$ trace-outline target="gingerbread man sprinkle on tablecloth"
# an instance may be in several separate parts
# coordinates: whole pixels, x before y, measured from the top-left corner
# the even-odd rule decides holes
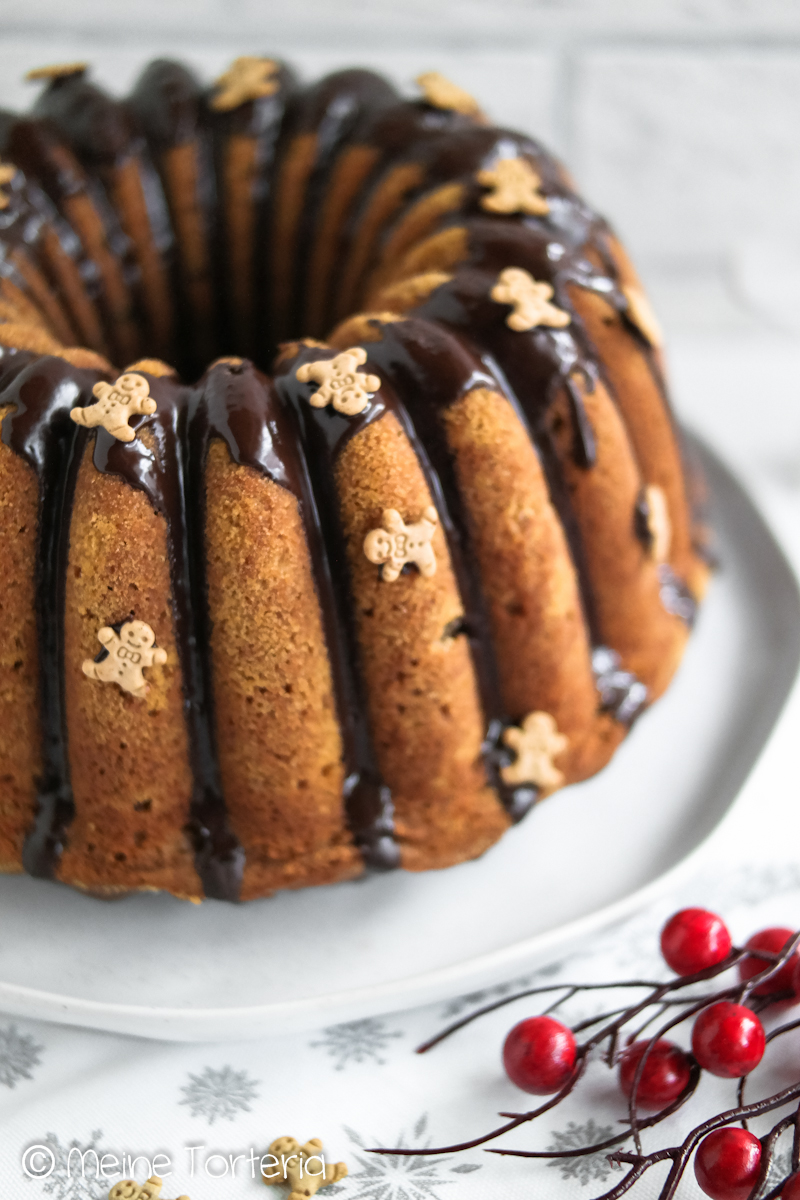
[[[111,627],[105,626],[98,631],[97,637],[108,653],[100,662],[87,658],[82,665],[83,673],[89,678],[103,682],[116,683],[125,691],[140,699],[144,699],[149,689],[142,673],[142,669],[166,663],[167,656],[164,650],[155,646],[155,633],[149,625],[141,621],[135,620],[123,623],[118,634]]]
[[[150,1176],[144,1185],[139,1185],[135,1180],[131,1179],[122,1180],[113,1186],[109,1192],[109,1200],[159,1200],[163,1182],[159,1176]],[[189,1200],[189,1196],[183,1195],[176,1200]]]
[[[383,510],[381,527],[369,532],[364,541],[364,553],[369,561],[382,566],[381,578],[386,582],[395,582],[408,562],[416,565],[421,575],[427,579],[436,573],[436,558],[431,542],[438,520],[438,515],[434,506],[427,506],[417,524],[406,525],[398,511],[393,509]]]
[[[279,87],[279,81],[276,77],[279,69],[279,64],[273,60],[249,56],[236,57],[231,66],[214,82],[218,90],[209,103],[215,111],[229,111],[247,102],[275,94]]]
[[[568,743],[567,737],[559,733],[554,719],[548,712],[532,712],[526,716],[519,727],[511,727],[504,730],[503,743],[516,752],[516,760],[511,764],[502,768],[500,773],[504,783],[511,785],[531,783],[542,789],[552,790],[561,786],[564,781],[564,774],[555,766],[553,761],[557,755],[567,749]]]
[[[550,283],[536,281],[526,270],[510,267],[501,272],[490,294],[493,301],[512,306],[513,311],[506,319],[506,324],[515,331],[527,331],[539,326],[562,328],[571,322],[571,315],[549,302],[554,294]]]
[[[348,416],[359,415],[368,405],[370,396],[380,388],[381,381],[378,376],[361,372],[356,369],[367,361],[366,351],[360,346],[341,352],[331,359],[302,364],[296,371],[296,378],[301,382],[315,382],[321,386],[308,398],[313,407],[321,408],[331,404],[336,411]]]
[[[102,426],[114,437],[124,442],[132,442],[137,435],[127,422],[132,415],[152,415],[156,410],[156,402],[150,397],[148,380],[144,376],[134,373],[124,373],[112,384],[101,381],[94,385],[93,392],[97,402],[89,406],[72,408],[70,416],[75,423],[88,428]]]
[[[266,1185],[289,1183],[291,1190],[288,1200],[307,1200],[322,1188],[340,1181],[348,1175],[348,1169],[345,1163],[326,1164],[322,1155],[322,1142],[315,1137],[301,1146],[297,1140],[291,1137],[282,1137],[273,1141],[269,1148],[269,1155],[277,1161],[272,1172],[266,1173],[262,1167],[262,1176]],[[315,1161],[318,1169],[309,1170],[309,1164]]]
[[[532,215],[544,215],[550,211],[549,203],[540,191],[541,177],[524,158],[499,159],[493,168],[481,170],[477,175],[477,181],[482,185],[493,190],[481,198],[480,204],[486,210],[499,213],[513,213],[520,212]]]

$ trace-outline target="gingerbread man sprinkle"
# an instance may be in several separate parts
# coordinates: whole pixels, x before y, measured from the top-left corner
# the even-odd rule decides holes
[[[4,189],[11,181],[16,173],[16,168],[12,165],[0,162],[0,210],[4,210],[9,206],[10,200],[9,196],[5,193]]]
[[[663,563],[668,559],[672,536],[671,525],[668,509],[666,495],[663,489],[656,485],[650,485],[645,488],[645,499],[647,518],[647,527],[650,537],[650,555],[658,563]]]
[[[97,398],[95,403],[86,407],[76,407],[71,410],[70,417],[75,423],[88,428],[103,426],[113,437],[125,442],[132,442],[136,436],[135,431],[127,424],[131,415],[150,415],[156,411],[156,404],[149,394],[149,382],[144,376],[134,373],[124,373],[112,384],[101,381],[93,386],[93,395]]]
[[[54,64],[29,70],[24,77],[26,81],[31,82],[42,80],[51,80],[85,73],[88,68],[88,62],[71,62],[62,64]]]
[[[554,294],[551,284],[537,281],[524,269],[509,267],[501,272],[490,294],[493,301],[512,306],[514,311],[506,318],[506,324],[515,331],[527,331],[539,326],[562,328],[571,322],[571,315],[549,302]]]
[[[421,520],[415,524],[406,525],[398,511],[393,509],[385,509],[382,515],[382,527],[370,531],[365,538],[363,547],[365,556],[371,562],[382,566],[381,578],[388,583],[396,581],[406,563],[414,563],[423,577],[428,578],[435,574],[437,564],[431,541],[438,522],[438,515],[433,505],[424,509]]]
[[[649,344],[655,348],[660,348],[663,344],[663,335],[660,325],[653,309],[647,297],[639,287],[631,284],[622,285],[621,290],[627,302],[626,315],[639,331]]]
[[[361,347],[356,347],[341,352],[329,360],[321,360],[301,365],[295,373],[299,382],[315,382],[320,385],[308,400],[313,407],[321,408],[331,404],[336,411],[348,416],[358,415],[368,406],[370,395],[380,389],[381,381],[378,376],[361,372],[356,369],[367,361],[366,351]]]
[[[470,116],[481,116],[481,110],[479,104],[470,94],[453,83],[438,72],[428,72],[420,75],[416,78],[416,82],[422,90],[426,102],[432,106],[440,109],[453,111]]]
[[[122,1180],[113,1186],[109,1192],[109,1200],[159,1200],[163,1182],[159,1176],[151,1176],[142,1186],[132,1179]],[[183,1195],[176,1200],[189,1200],[189,1196]]]
[[[247,102],[275,94],[279,86],[277,75],[280,66],[274,60],[249,56],[236,57],[231,66],[214,82],[218,90],[211,100],[211,107],[217,111],[229,111]]]
[[[265,1173],[262,1159],[262,1176],[266,1185],[289,1183],[291,1190],[288,1200],[307,1200],[322,1188],[341,1181],[348,1175],[348,1168],[344,1162],[326,1165],[322,1153],[322,1142],[315,1137],[301,1146],[297,1140],[291,1137],[282,1137],[273,1141],[269,1148],[269,1155],[276,1160],[273,1172]],[[310,1170],[308,1165],[316,1162],[316,1169]]]
[[[568,738],[559,733],[554,719],[548,712],[532,712],[525,717],[520,727],[510,727],[504,731],[503,742],[517,753],[515,762],[502,768],[500,772],[503,782],[509,785],[532,783],[544,790],[553,790],[564,784],[564,775],[553,763],[554,758],[568,747]]]
[[[88,678],[104,682],[115,683],[138,699],[144,699],[149,689],[142,672],[144,668],[165,664],[167,660],[166,651],[155,646],[155,633],[149,625],[138,620],[123,623],[118,635],[112,627],[104,626],[98,632],[97,637],[108,653],[100,662],[87,658],[82,665],[83,672]]]
[[[481,198],[481,206],[488,211],[499,213],[513,213],[520,212],[532,215],[546,215],[550,210],[549,203],[540,191],[541,178],[529,163],[523,158],[499,159],[494,168],[481,170],[477,175],[477,181],[482,185],[493,190]]]

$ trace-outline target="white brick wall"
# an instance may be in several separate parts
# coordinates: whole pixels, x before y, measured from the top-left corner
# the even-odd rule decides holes
[[[617,224],[650,281],[669,326],[755,329],[775,322],[764,300],[771,271],[783,292],[800,259],[800,0],[401,0],[109,0],[0,0],[0,106],[25,107],[31,92],[20,79],[28,67],[75,58],[90,58],[100,82],[124,92],[148,57],[163,53],[181,56],[209,76],[218,72],[235,52],[283,54],[310,77],[343,65],[372,64],[406,86],[422,69],[438,68],[475,93],[496,120],[532,132],[561,151],[587,194]],[[759,263],[757,285],[753,286],[753,262]]]

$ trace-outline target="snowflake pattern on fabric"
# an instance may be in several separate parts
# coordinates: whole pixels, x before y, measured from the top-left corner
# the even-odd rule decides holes
[[[32,1068],[39,1065],[43,1046],[37,1044],[32,1036],[19,1033],[13,1023],[0,1031],[0,1084],[12,1089],[20,1079],[32,1080],[33,1076],[31,1072]]]
[[[52,1153],[53,1169],[47,1178],[40,1181],[43,1192],[52,1196],[57,1200],[107,1200],[110,1184],[109,1180],[99,1174],[99,1161],[108,1151],[98,1148],[103,1131],[98,1129],[91,1132],[89,1142],[83,1144],[74,1138],[63,1147],[56,1134],[49,1132],[42,1138],[35,1139],[32,1144],[46,1148]]]
[[[386,1155],[362,1155],[354,1153],[361,1170],[349,1174],[347,1182],[347,1200],[439,1200],[441,1187],[456,1182],[450,1175],[465,1175],[481,1168],[481,1164],[459,1162],[449,1167],[453,1155],[443,1155],[439,1157]],[[412,1143],[418,1144],[426,1131],[428,1122],[427,1113],[416,1122],[412,1132]],[[350,1141],[363,1150],[367,1144],[354,1130],[344,1127]],[[404,1132],[392,1143],[400,1149],[407,1145]],[[379,1141],[372,1140],[368,1145],[380,1145]],[[422,1148],[431,1145],[430,1136]]]
[[[563,963],[556,962],[527,975],[515,978],[490,987],[456,997],[445,1004],[442,1011],[442,1019],[456,1018],[465,1012],[535,985],[536,981],[544,981],[555,975],[562,969]]]
[[[185,1095],[180,1104],[190,1106],[192,1116],[204,1116],[212,1126],[219,1117],[233,1121],[239,1111],[251,1111],[250,1102],[258,1097],[258,1082],[248,1078],[246,1070],[236,1071],[228,1065],[219,1070],[208,1067],[199,1076],[189,1073],[189,1083],[181,1088]]]
[[[791,1157],[791,1150],[785,1150],[774,1155],[765,1181],[760,1194],[767,1193],[787,1179],[792,1172]]]
[[[336,1060],[335,1070],[340,1071],[349,1063],[361,1064],[370,1060],[380,1065],[385,1065],[385,1060],[381,1055],[386,1051],[390,1040],[403,1036],[402,1032],[388,1029],[385,1021],[375,1018],[366,1018],[329,1027],[322,1030],[323,1039],[309,1043],[311,1047],[325,1049],[328,1055]]]
[[[554,1159],[546,1166],[558,1169],[564,1179],[576,1179],[583,1186],[592,1181],[605,1181],[611,1172],[622,1168],[610,1164],[606,1152],[599,1152],[588,1156],[569,1159]],[[567,1151],[602,1142],[613,1136],[618,1130],[611,1126],[598,1126],[592,1117],[587,1122],[579,1125],[571,1120],[563,1132],[553,1131],[554,1140],[545,1148],[549,1151]]]

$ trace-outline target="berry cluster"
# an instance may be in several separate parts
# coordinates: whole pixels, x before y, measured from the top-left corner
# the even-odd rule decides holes
[[[800,1028],[800,1020],[789,1021],[766,1033],[759,1014],[768,1009],[774,1014],[800,1001],[800,934],[778,926],[755,933],[742,948],[735,948],[722,918],[699,907],[676,912],[661,932],[661,954],[678,978],[663,982],[636,980],[610,984],[554,985],[530,989],[488,1005],[457,1022],[418,1049],[423,1053],[478,1017],[527,996],[562,992],[543,1014],[520,1021],[506,1036],[502,1057],[507,1076],[523,1091],[549,1099],[535,1109],[522,1113],[501,1113],[507,1123],[486,1135],[457,1145],[424,1149],[378,1149],[376,1153],[408,1155],[450,1153],[482,1145],[552,1109],[575,1089],[594,1050],[617,1072],[620,1089],[629,1104],[624,1131],[599,1144],[566,1151],[532,1151],[493,1149],[489,1153],[535,1158],[577,1157],[607,1151],[610,1162],[630,1167],[623,1180],[597,1200],[619,1200],[654,1163],[672,1163],[658,1200],[671,1200],[693,1154],[698,1185],[713,1200],[747,1200],[762,1193],[780,1133],[793,1128],[792,1173],[762,1200],[800,1200],[800,1082],[765,1099],[745,1105],[745,1079],[761,1060],[768,1044],[790,1030]],[[738,1080],[736,1106],[697,1125],[680,1145],[644,1154],[640,1132],[657,1124],[679,1109],[693,1094],[703,1071],[722,1078]],[[644,998],[569,1027],[551,1014],[578,992],[611,988],[644,989]],[[797,1107],[760,1140],[747,1128],[747,1120],[793,1104]],[[739,980],[712,993],[696,994],[695,987],[735,967]],[[690,1053],[664,1036],[688,1020],[692,1020]],[[645,1038],[640,1035],[663,1017],[662,1025]],[[621,1145],[633,1138],[634,1151],[622,1151]]]

